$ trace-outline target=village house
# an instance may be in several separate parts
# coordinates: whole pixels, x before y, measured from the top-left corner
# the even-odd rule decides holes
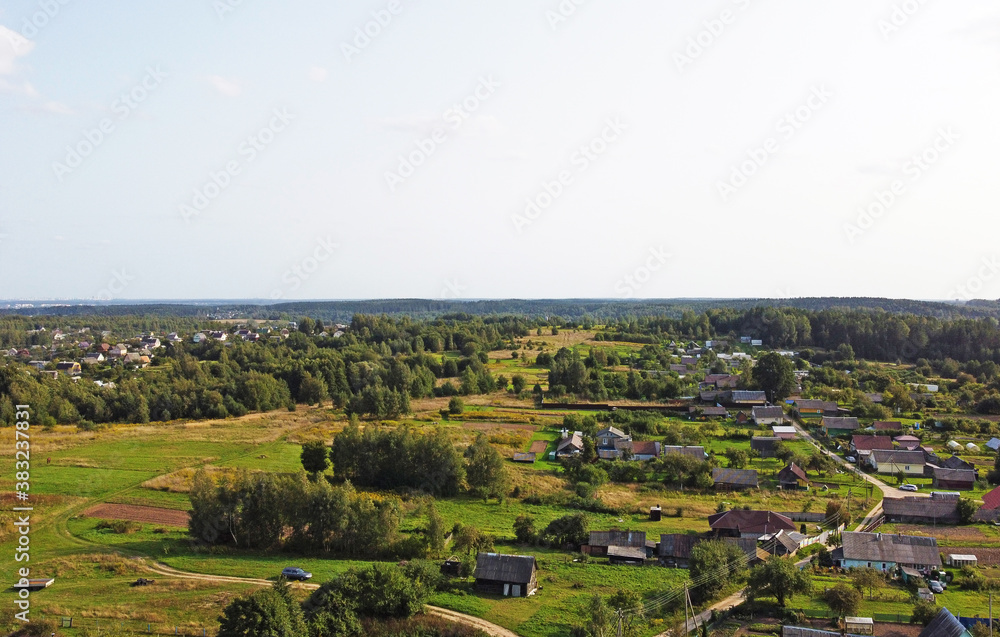
[[[956,524],[960,521],[957,509],[960,497],[958,493],[938,492],[933,492],[930,498],[924,497],[911,496],[900,498],[883,498],[883,512],[887,522],[895,523],[926,524],[930,525],[943,524]]]
[[[853,435],[850,444],[851,451],[872,451],[876,449],[885,450],[893,450],[894,446],[891,437],[887,436],[871,435]]]
[[[834,551],[834,560],[840,568],[871,568],[884,572],[890,571],[898,566],[925,572],[932,568],[941,566],[940,552],[935,538],[882,533],[845,532],[841,535],[843,547]]]
[[[780,438],[782,440],[793,440],[797,438],[798,434],[794,426],[788,425],[773,425],[772,430],[773,436]]]
[[[712,471],[712,476],[716,490],[739,491],[759,487],[757,470],[736,469],[716,467]]]
[[[79,375],[82,371],[81,364],[77,362],[66,361],[55,364],[58,371],[72,375]]]
[[[597,432],[596,437],[597,443],[596,445],[598,450],[615,450],[617,441],[631,441],[631,437],[618,428],[612,426]]]
[[[807,399],[799,399],[794,402],[794,407],[801,417],[836,416],[839,412],[839,408],[836,402],[830,401]]]
[[[791,463],[778,472],[777,479],[779,487],[784,490],[804,490],[809,488],[810,481],[805,471],[794,463]]]
[[[693,549],[698,543],[716,538],[705,535],[677,534],[661,534],[657,550],[659,559],[661,564],[668,567],[689,568],[691,553]],[[765,560],[769,555],[759,547],[755,538],[726,537],[722,541],[733,544],[741,549],[748,558],[748,563],[752,564]]]
[[[582,553],[597,557],[608,556],[610,547],[622,547],[642,550],[644,559],[646,555],[647,543],[645,531],[612,530],[608,531],[590,531],[589,542],[581,547]],[[650,547],[651,555],[653,547]]]
[[[566,435],[558,442],[555,454],[557,458],[567,457],[581,453],[583,450],[583,440],[581,432],[575,432],[571,435]]]
[[[526,597],[535,593],[537,589],[537,564],[534,557],[491,553],[478,553],[474,574],[476,591],[484,593],[514,597]]]
[[[778,425],[783,425],[785,417],[783,409],[779,406],[758,406],[751,409],[751,418],[757,426]]]
[[[920,447],[920,439],[911,435],[903,435],[895,437],[893,440],[899,445],[899,447],[904,450],[914,450]]]
[[[821,426],[827,436],[835,436],[848,433],[861,428],[857,417],[830,417],[822,416]]]
[[[937,488],[955,490],[972,490],[975,485],[976,477],[974,471],[965,469],[954,469],[936,466],[932,468],[933,487]]]
[[[716,536],[721,537],[748,537],[756,540],[765,535],[783,530],[791,532],[798,531],[793,521],[784,515],[770,511],[750,511],[741,509],[722,512],[708,516],[709,525]]]
[[[902,423],[898,421],[875,421],[872,426],[876,432],[902,432]]]
[[[938,613],[934,618],[923,630],[918,637],[972,637],[971,631],[964,626],[947,608],[941,608]]]
[[[630,441],[631,449],[632,459],[638,461],[644,461],[658,458],[660,454],[661,444],[659,441]]]
[[[719,398],[719,401],[724,405],[728,405],[734,407],[745,407],[764,406],[767,402],[766,395],[764,391],[748,390],[732,390],[724,392]]]
[[[751,450],[758,452],[761,459],[772,458],[776,456],[777,446],[781,441],[780,437],[772,436],[754,436],[751,440]]]
[[[872,451],[869,457],[869,465],[879,473],[885,475],[892,475],[901,472],[909,476],[924,476],[925,457],[922,451],[888,450],[877,449]]]

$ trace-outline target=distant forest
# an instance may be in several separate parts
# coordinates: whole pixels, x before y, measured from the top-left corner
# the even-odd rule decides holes
[[[143,316],[209,318],[228,318],[243,317],[261,320],[293,319],[299,316],[308,316],[326,321],[349,323],[355,314],[406,316],[416,319],[429,319],[451,314],[466,314],[471,316],[512,315],[531,318],[590,319],[600,322],[636,317],[662,316],[679,319],[686,310],[700,314],[710,310],[744,310],[761,307],[791,308],[810,311],[839,310],[863,310],[941,318],[1000,318],[1000,301],[971,301],[963,305],[949,303],[878,298],[815,297],[790,299],[680,299],[646,300],[586,299],[540,300],[441,300],[407,299],[332,301],[303,301],[268,304],[221,302],[210,304],[178,304],[157,302],[137,304],[57,305],[44,307],[0,309],[0,315],[67,316]]]

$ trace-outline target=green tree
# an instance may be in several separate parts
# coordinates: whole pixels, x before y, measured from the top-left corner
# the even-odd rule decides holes
[[[524,376],[520,374],[514,374],[511,381],[513,390],[515,394],[520,395],[522,391],[526,388],[526,380]]]
[[[587,528],[587,518],[582,512],[563,516],[554,520],[548,524],[542,533],[542,537],[556,546],[569,546],[578,547],[588,541],[589,535]]]
[[[840,583],[825,591],[824,598],[830,608],[840,616],[852,616],[856,614],[860,608],[863,599],[861,592],[844,583]]]
[[[807,572],[799,570],[793,561],[773,555],[766,562],[750,571],[744,596],[751,601],[765,597],[775,597],[782,608],[797,594],[806,594],[810,592],[812,584],[810,576]]]
[[[466,478],[471,490],[486,501],[491,497],[503,498],[509,492],[509,479],[505,462],[498,452],[488,441],[485,435],[480,434],[473,443],[466,451],[467,462],[466,469]]]
[[[454,546],[456,551],[460,553],[475,554],[486,551],[492,551],[495,539],[490,535],[484,533],[472,525],[460,527],[454,534]]]
[[[633,637],[639,634],[640,628],[645,622],[645,614],[641,595],[635,591],[626,589],[618,589],[608,600],[608,606],[616,611],[624,611],[625,615],[622,624],[622,635],[626,637]]]
[[[779,403],[796,389],[796,381],[792,364],[788,358],[775,352],[769,352],[759,357],[751,372],[751,378],[756,387],[764,391],[769,401],[773,404]]]
[[[695,588],[696,596],[702,600],[712,599],[724,589],[730,582],[741,582],[746,576],[746,556],[737,545],[719,540],[710,540],[697,543],[691,551],[690,564],[690,578],[701,583]]]
[[[271,588],[256,591],[247,596],[236,599],[227,606],[219,618],[219,637],[299,637],[307,632],[306,625],[302,611],[299,605],[292,597],[286,583],[278,582]]]
[[[454,396],[449,400],[448,409],[448,413],[452,415],[456,415],[460,414],[464,412],[464,403],[458,396]]]
[[[595,593],[591,598],[590,602],[587,608],[587,617],[586,630],[591,637],[609,637],[613,633],[614,619],[614,612],[600,595]]]
[[[318,474],[323,472],[330,466],[329,455],[329,449],[323,441],[319,440],[315,441],[310,441],[303,444],[300,457],[304,470],[311,474]]]
[[[969,524],[979,508],[978,504],[974,499],[964,497],[959,499],[957,506],[957,512],[959,516],[961,524]]]
[[[926,600],[920,600],[914,605],[910,619],[911,623],[919,624],[925,626],[931,622],[936,617],[941,608],[933,602]]]
[[[536,541],[537,537],[534,520],[532,517],[525,514],[521,514],[514,520],[513,528],[517,542],[521,544],[532,544]]]
[[[432,500],[427,504],[427,515],[428,521],[426,531],[429,546],[435,553],[441,551],[445,545],[445,525]]]
[[[877,570],[872,568],[854,568],[849,571],[849,577],[854,587],[859,593],[863,593],[867,592],[870,600],[874,599],[875,592],[885,586],[886,582],[884,574]]]
[[[736,469],[742,469],[746,467],[749,461],[749,454],[744,450],[734,447],[730,447],[725,450],[724,455],[728,462],[728,467]]]

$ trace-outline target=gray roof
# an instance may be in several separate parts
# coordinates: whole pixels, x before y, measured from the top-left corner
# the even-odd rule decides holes
[[[752,418],[783,418],[784,414],[783,409],[779,406],[769,406],[765,407],[759,406],[754,406],[751,411]]]
[[[938,546],[935,538],[899,535],[882,533],[844,532],[842,538],[845,560],[889,562],[900,564],[929,565],[937,566],[941,564]]]
[[[974,465],[954,455],[953,455],[948,458],[941,461],[940,465],[942,468],[971,470],[974,471]]]
[[[583,441],[581,436],[575,433],[570,436],[559,441],[557,448],[557,452],[561,452],[568,447],[573,447],[581,451],[583,447]]]
[[[822,426],[828,429],[833,429],[854,430],[859,428],[860,425],[857,417],[822,417]]]
[[[933,477],[939,480],[958,481],[974,483],[976,478],[974,470],[964,469],[954,469],[943,467],[933,467]]]
[[[922,518],[929,520],[936,519],[940,521],[952,518],[957,518],[957,508],[958,498],[930,498],[909,496],[901,498],[883,498],[883,512],[888,516],[894,517],[899,516]]]
[[[681,559],[689,559],[693,548],[700,542],[715,539],[704,535],[674,534],[661,534],[658,554],[662,557],[671,557]],[[756,558],[757,543],[754,538],[729,538],[721,538],[724,542],[736,545],[751,559]]]
[[[837,402],[812,399],[801,399],[795,401],[795,407],[809,409],[820,409],[826,411],[836,411],[839,409]]]
[[[608,557],[618,557],[631,559],[646,560],[646,549],[644,544],[642,547],[614,546],[609,546],[607,553]]]
[[[764,391],[748,390],[733,390],[730,394],[730,398],[732,402],[749,402],[766,401],[766,395]]]
[[[914,465],[921,465],[925,464],[925,457],[923,452],[918,450],[888,450],[876,449],[872,451],[872,456],[877,464]]]
[[[713,469],[712,474],[713,481],[717,484],[721,483],[726,484],[732,484],[758,487],[758,475],[756,470],[721,468],[718,467]]]
[[[531,556],[525,556],[488,553],[478,553],[474,578],[479,579],[517,583],[528,583],[536,566],[535,558]]]
[[[623,431],[613,426],[607,428],[597,432],[596,437],[613,437],[626,438],[627,436]]]
[[[665,445],[661,447],[661,454],[664,455],[671,453],[678,453],[688,455],[700,460],[705,460],[705,452],[703,446],[679,446]]]
[[[608,531],[590,531],[589,544],[593,546],[605,546],[609,547],[613,546],[630,547],[645,547],[646,543],[646,531],[631,531],[612,530]]]
[[[968,631],[947,608],[942,608],[937,615],[924,629],[918,637],[960,637]]]

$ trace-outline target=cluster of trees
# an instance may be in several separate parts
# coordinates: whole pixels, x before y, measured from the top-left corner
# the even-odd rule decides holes
[[[476,496],[504,498],[509,493],[509,476],[504,460],[482,433],[466,450],[464,459],[443,428],[429,434],[417,434],[405,427],[393,428],[366,427],[362,430],[353,418],[346,428],[334,437],[329,457],[332,462],[336,479],[369,488],[415,490],[438,496],[454,496],[466,485]],[[303,450],[303,465],[307,472],[318,473],[326,469],[327,465],[322,455],[322,443],[312,443]]]
[[[544,544],[557,547],[569,547],[578,548],[589,540],[588,523],[585,514],[577,513],[563,516],[552,521],[543,529],[536,529],[534,518],[526,514],[520,514],[513,524],[513,530],[518,543],[526,545]]]
[[[432,540],[423,535],[402,536],[398,531],[402,516],[399,499],[358,492],[349,484],[335,486],[324,480],[312,481],[303,474],[292,476],[245,472],[227,473],[214,477],[202,469],[195,477],[190,495],[192,508],[189,530],[194,537],[210,544],[232,544],[242,548],[266,550],[284,548],[368,559],[424,556]]]

